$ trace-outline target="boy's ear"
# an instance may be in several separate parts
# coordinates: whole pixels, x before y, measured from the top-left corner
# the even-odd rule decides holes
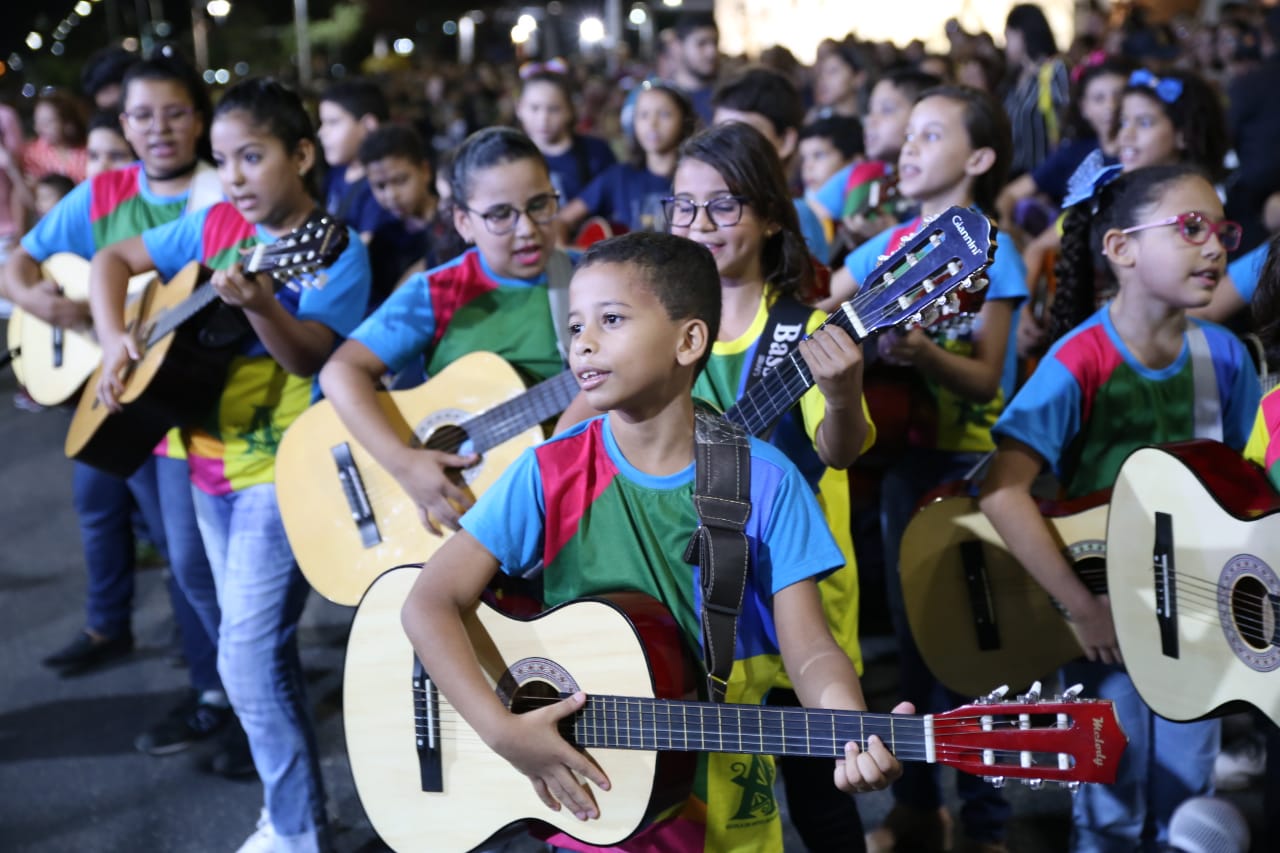
[[[680,324],[680,337],[677,345],[676,358],[679,365],[686,367],[696,365],[705,353],[710,345],[708,337],[708,328],[706,322],[700,319],[690,318]]]
[[[973,151],[966,160],[965,169],[966,174],[976,177],[986,173],[996,164],[996,154],[993,148],[983,147]]]
[[[1104,256],[1112,265],[1120,267],[1132,267],[1137,263],[1132,249],[1135,244],[1130,235],[1123,234],[1119,228],[1113,228],[1104,233],[1102,240],[1102,252]]]
[[[376,116],[371,113],[367,113],[357,120],[366,133],[376,131],[380,125],[380,121]]]
[[[783,133],[780,139],[778,154],[783,164],[789,164],[790,160],[797,150],[799,138],[798,130],[794,128],[788,128]]]

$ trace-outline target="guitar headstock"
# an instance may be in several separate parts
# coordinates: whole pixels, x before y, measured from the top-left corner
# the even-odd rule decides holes
[[[938,762],[961,771],[983,777],[998,787],[1013,777],[1036,789],[1047,781],[1058,782],[1073,788],[1081,782],[1113,783],[1116,778],[1119,762],[1128,740],[1121,728],[1111,701],[1078,700],[1079,684],[1049,702],[1041,699],[1038,681],[1028,692],[1011,701],[1004,700],[1004,687],[972,703],[932,717]]]
[[[971,296],[980,298],[987,281],[983,273],[993,260],[995,251],[994,226],[987,217],[974,209],[954,206],[923,226],[894,252],[883,259],[865,280],[859,292],[841,307],[860,340],[882,330],[909,323],[924,326],[931,325],[944,317],[977,310]]]
[[[347,224],[327,214],[318,212],[299,227],[271,243],[259,243],[244,263],[245,273],[266,273],[283,285],[296,289],[304,286],[322,288],[327,280],[325,275],[317,272],[338,258],[348,245],[349,239]]]

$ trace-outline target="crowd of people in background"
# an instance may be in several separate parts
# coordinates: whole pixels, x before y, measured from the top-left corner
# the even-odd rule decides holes
[[[867,630],[892,635],[901,696],[925,713],[966,700],[936,682],[913,642],[898,575],[899,540],[923,495],[990,462],[980,505],[1035,578],[1072,613],[1086,655],[1071,673],[1094,696],[1115,699],[1131,743],[1120,785],[1087,787],[1074,798],[1073,851],[1202,850],[1178,834],[1173,814],[1185,800],[1266,781],[1268,837],[1280,838],[1280,738],[1262,717],[1170,725],[1150,712],[1125,676],[1105,600],[1075,580],[1050,541],[1031,497],[1041,471],[1051,471],[1072,498],[1112,484],[1125,447],[1194,437],[1185,336],[1202,335],[1218,381],[1221,440],[1280,476],[1280,399],[1259,385],[1280,363],[1280,105],[1280,8],[1228,1],[1211,21],[1082,7],[1071,43],[1060,44],[1037,5],[1014,6],[1001,33],[971,32],[948,20],[946,52],[863,40],[855,33],[823,40],[811,65],[777,45],[754,57],[723,56],[714,17],[688,12],[660,34],[653,58],[617,55],[461,64],[430,56],[393,75],[320,80],[310,92],[258,77],[209,92],[172,45],[144,58],[110,46],[84,65],[81,92],[51,91],[0,108],[0,308],[96,332],[105,356],[99,400],[117,408],[121,371],[139,352],[121,317],[129,277],[153,269],[168,277],[192,259],[211,265],[222,302],[244,309],[246,341],[209,425],[172,434],[143,468],[125,480],[75,462],[75,499],[89,577],[85,628],[45,661],[63,674],[83,674],[133,651],[129,611],[137,536],[160,548],[174,571],[170,594],[192,683],[188,699],[138,735],[137,748],[159,756],[220,737],[214,772],[264,781],[264,811],[243,850],[327,850],[324,785],[297,655],[296,629],[308,591],[285,538],[273,485],[278,437],[321,391],[437,532],[465,527],[471,497],[450,476],[473,456],[407,449],[379,412],[373,389],[413,387],[470,351],[495,350],[531,380],[556,376],[568,357],[545,306],[557,262],[615,234],[662,231],[700,243],[714,257],[722,305],[693,394],[727,410],[743,393],[751,354],[790,302],[811,338],[802,349],[818,387],[784,418],[772,440],[817,498],[842,567],[819,584],[830,633],[858,670],[875,649]],[[825,315],[858,292],[879,260],[951,205],[976,206],[999,224],[983,308],[943,329],[884,334],[863,350],[821,326]],[[960,776],[961,813],[951,816],[933,767],[894,767],[894,811],[866,833],[854,802],[832,784],[830,762],[779,762],[791,816],[808,850],[1005,850],[1009,803],[977,777]],[[310,220],[317,205],[350,227],[351,246],[328,266],[329,288],[282,297],[234,264],[247,246],[276,239]],[[93,259],[93,297],[83,304],[50,289],[37,265],[58,251]],[[782,675],[742,688],[740,701],[802,705],[801,689]],[[899,382],[914,403],[905,421],[876,408],[878,378]],[[703,826],[707,849],[774,849],[772,830],[748,842]],[[589,392],[559,422],[571,441],[587,440],[578,422],[599,413]],[[699,794],[713,816],[726,768],[712,766]],[[1136,426],[1119,412],[1136,407],[1173,414]],[[477,528],[501,541],[482,502]],[[20,389],[14,403],[33,412],[42,407]]]

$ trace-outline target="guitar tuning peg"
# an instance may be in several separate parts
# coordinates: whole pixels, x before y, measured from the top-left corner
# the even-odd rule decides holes
[[[1080,789],[1081,783],[1078,781],[1064,781],[1059,783],[1060,785],[1071,793],[1074,794]]]
[[[1044,780],[1036,778],[1037,779],[1030,779],[1024,780],[1024,784],[1031,790],[1040,790],[1044,784]]]
[[[984,776],[983,779],[993,787],[997,789],[1003,788],[1007,779],[1002,776]]]
[[[1027,692],[1018,696],[1018,701],[1028,703],[1035,703],[1039,702],[1041,695],[1041,681],[1035,681]]]
[[[1083,692],[1083,685],[1078,683],[1066,689],[1060,696],[1061,701],[1067,702],[1076,701]]]
[[[976,702],[979,704],[988,704],[997,703],[1002,700],[1009,690],[1008,685],[1001,685],[984,696],[977,698]]]

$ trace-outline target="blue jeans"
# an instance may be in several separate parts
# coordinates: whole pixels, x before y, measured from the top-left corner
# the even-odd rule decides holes
[[[921,657],[910,630],[902,590],[899,562],[901,538],[920,500],[938,484],[962,478],[985,455],[980,453],[955,453],[931,450],[913,450],[891,464],[885,473],[881,489],[881,529],[886,591],[898,647],[901,698],[913,702],[918,713],[941,712],[976,698],[961,695],[944,687],[936,680]],[[974,841],[995,842],[1003,840],[1011,807],[998,791],[976,775],[957,774],[957,791],[962,802],[960,818],[966,834]],[[907,763],[901,778],[893,786],[894,801],[916,809],[934,811],[943,805],[937,764]]]
[[[294,559],[282,524],[273,484],[264,484],[217,497],[192,488],[196,515],[216,581],[221,612],[217,666],[229,699],[247,735],[256,768],[264,786],[265,805],[276,836],[276,850],[305,853],[327,849],[323,783],[313,725],[305,693],[303,672],[297,649],[297,627],[309,589]]]
[[[1130,741],[1120,763],[1117,780],[1113,785],[1083,785],[1073,799],[1072,853],[1124,853],[1164,851],[1168,841],[1169,820],[1175,808],[1188,798],[1211,793],[1212,768],[1220,746],[1220,719],[1178,724],[1159,717],[1143,702],[1124,668],[1080,660],[1067,665],[1063,670],[1067,685],[1081,683],[1084,698],[1113,700],[1121,726]]]
[[[130,630],[134,584],[135,554],[132,512],[135,502],[157,547],[167,558],[171,567],[170,595],[194,689],[200,690],[220,688],[216,667],[216,604],[211,575],[191,506],[188,468],[186,461],[152,457],[125,480],[79,462],[73,463],[73,500],[79,522],[88,577],[86,601],[86,626],[97,634],[111,637]],[[210,633],[201,614],[212,606],[214,631]]]

